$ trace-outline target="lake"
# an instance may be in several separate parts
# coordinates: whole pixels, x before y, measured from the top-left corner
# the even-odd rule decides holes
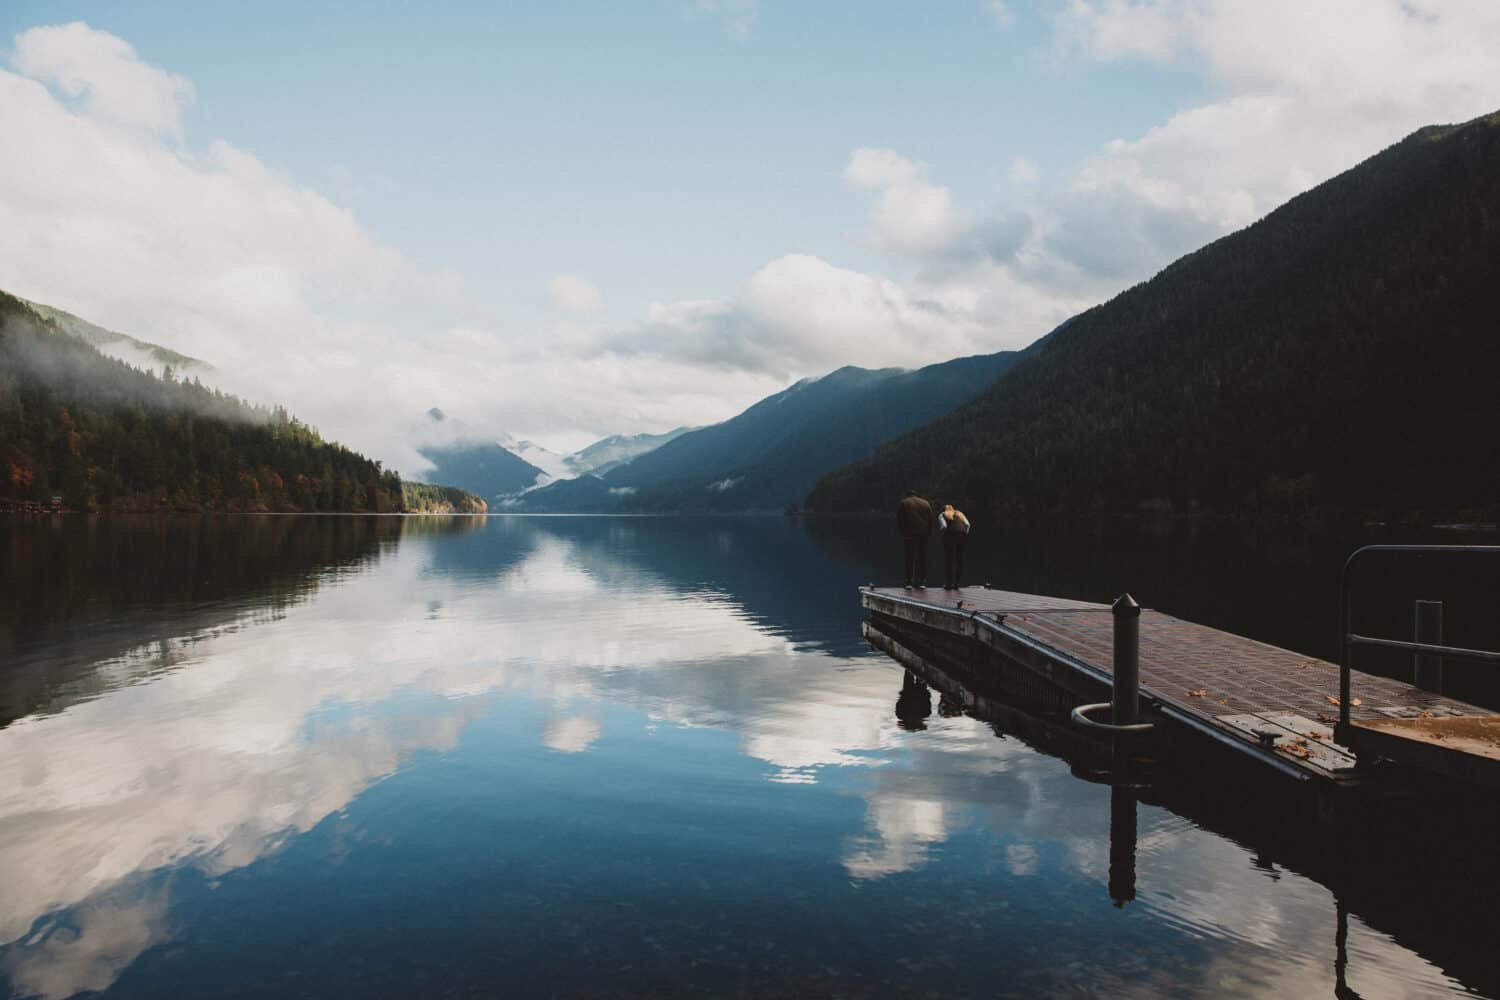
[[[86,518],[0,519],[0,995],[62,997],[95,990],[122,996],[810,996],[1258,995],[1386,997],[1500,993],[1493,941],[1495,874],[1396,849],[1392,870],[1366,870],[1327,835],[1267,816],[1236,818],[1233,788],[1140,792],[1135,815],[1133,900],[1111,898],[1111,820],[1120,799],[1020,720],[977,717],[922,687],[861,639],[857,584],[899,579],[899,549],[887,519],[781,519],[266,517]],[[977,527],[970,582],[1096,600],[1130,589],[1143,604],[1317,655],[1332,655],[1338,566],[1365,534],[1208,523]],[[1449,612],[1452,640],[1494,625],[1457,596]]]

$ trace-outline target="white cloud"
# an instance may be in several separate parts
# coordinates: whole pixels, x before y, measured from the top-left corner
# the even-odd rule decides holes
[[[924,167],[888,149],[861,148],[854,151],[844,170],[845,180],[855,188],[876,192],[876,200],[870,231],[872,241],[882,248],[900,251],[931,252],[947,247],[959,233],[952,198],[949,189],[926,181]]]
[[[546,289],[548,298],[553,306],[566,312],[578,314],[588,314],[598,312],[604,305],[603,294],[595,285],[584,278],[573,274],[562,273],[554,276],[548,281]]]
[[[989,0],[988,9],[995,24],[1001,27],[1009,27],[1014,21],[1016,17],[1005,0]]]
[[[78,99],[87,114],[100,120],[157,133],[180,135],[182,109],[193,101],[194,91],[189,80],[143,63],[128,42],[104,32],[93,30],[80,21],[64,25],[34,28],[16,36],[12,65],[22,74],[54,86],[69,98]]]
[[[984,218],[961,211],[948,188],[928,181],[926,168],[892,150],[861,148],[853,152],[843,174],[853,188],[877,192],[870,220],[869,238],[877,247],[949,272],[987,261],[1004,262],[1018,253],[1033,228],[1032,217],[1022,210],[998,211]]]
[[[665,359],[747,373],[762,373],[776,385],[797,377],[822,374],[846,364],[914,367],[968,353],[999,349],[1003,328],[989,321],[987,311],[1002,307],[991,299],[987,288],[963,283],[931,284],[916,292],[893,280],[835,266],[813,255],[791,254],[773,260],[756,271],[733,300],[653,304],[645,324],[608,338],[603,345],[620,356]],[[1023,290],[1021,299],[1008,305],[1029,318],[1031,305]]]

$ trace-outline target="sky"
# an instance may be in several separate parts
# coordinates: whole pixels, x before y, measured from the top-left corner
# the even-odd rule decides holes
[[[716,422],[797,380],[847,365],[909,367],[1024,346],[1055,326],[1427,124],[1457,122],[1500,109],[1500,4],[1489,0],[1102,0],[772,3],[767,0],[474,4],[264,2],[228,5],[9,0],[0,7],[0,288],[211,362],[217,383],[257,401],[283,403],[325,433],[413,475],[422,473],[421,446],[512,434],[567,452],[602,436]]]

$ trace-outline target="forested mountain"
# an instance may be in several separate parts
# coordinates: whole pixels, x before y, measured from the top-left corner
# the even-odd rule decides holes
[[[1007,353],[958,359],[914,371],[845,367],[819,379],[807,379],[765,399],[728,421],[687,433],[591,481],[588,477],[551,485],[522,497],[519,509],[553,511],[779,511],[796,504],[822,473],[860,456],[870,454],[877,445],[974,397],[1006,370],[1016,355]]]
[[[180,374],[212,370],[212,366],[202,361],[165,347],[99,326],[72,314],[48,305],[27,300],[21,300],[40,316],[53,322],[60,331],[100,349],[101,353],[140,367],[156,369],[167,365]]]
[[[431,481],[451,484],[476,494],[492,503],[502,497],[519,492],[533,486],[544,473],[539,469],[494,442],[483,442],[424,448],[419,452],[435,466],[425,477]]]
[[[661,434],[613,435],[602,439],[566,457],[565,461],[575,475],[603,476],[618,467],[646,453],[654,450],[697,428],[681,427]]]
[[[1500,113],[1460,125],[1427,128],[1298,197],[1253,225],[1188,255],[1153,278],[1072,319],[975,401],[821,480],[806,502],[817,511],[888,509],[907,485],[978,510],[1266,509],[1317,505],[1399,516],[1416,512],[1500,514],[1500,453],[1495,432],[1500,410],[1500,295]]]
[[[107,509],[400,511],[402,507],[400,479],[377,463],[322,438],[283,409],[257,407],[166,371],[161,378],[104,355],[19,299],[0,291],[0,500],[49,503],[54,496],[73,509]]]

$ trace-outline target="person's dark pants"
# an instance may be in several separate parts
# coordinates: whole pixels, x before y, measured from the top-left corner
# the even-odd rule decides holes
[[[945,588],[958,589],[964,571],[964,553],[968,535],[950,531],[943,535]]]
[[[927,557],[928,539],[925,535],[917,537],[903,537],[905,572],[905,585],[910,586],[924,586],[927,569]]]

